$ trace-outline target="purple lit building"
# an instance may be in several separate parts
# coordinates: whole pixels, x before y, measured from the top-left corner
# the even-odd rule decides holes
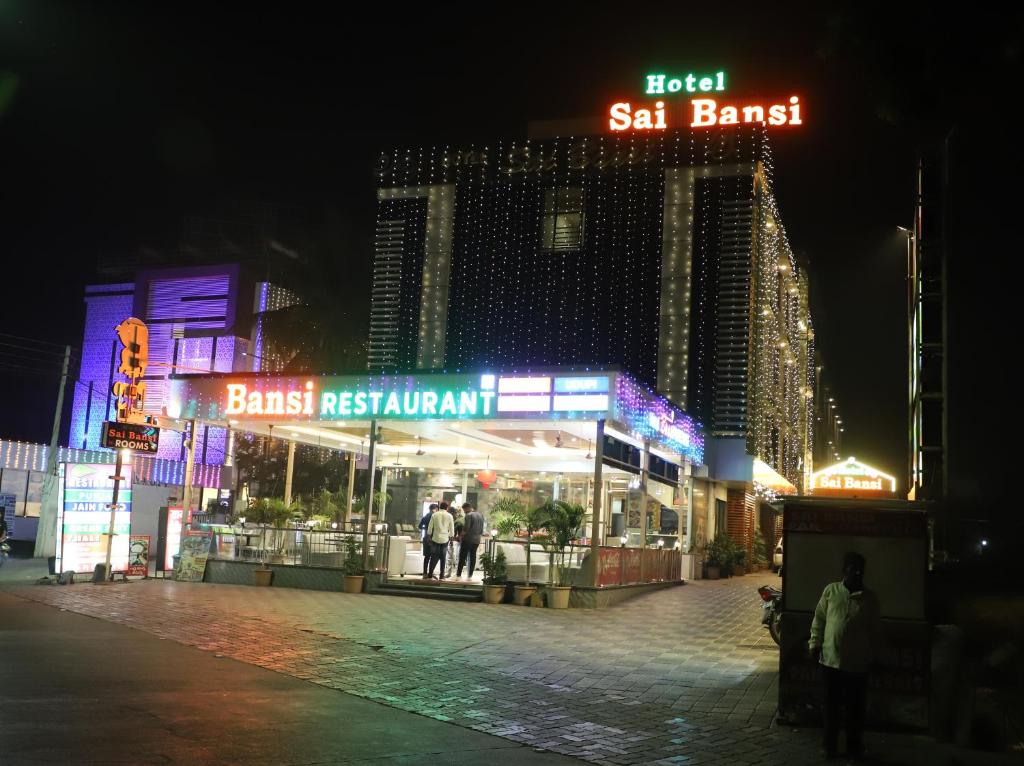
[[[293,293],[269,283],[255,281],[237,264],[138,271],[135,281],[87,286],[85,296],[87,307],[80,371],[74,387],[74,401],[69,436],[69,448],[99,449],[103,422],[116,416],[111,387],[115,379],[120,346],[113,328],[129,315],[143,320],[149,327],[149,366],[145,375],[147,411],[163,414],[169,374],[245,371],[259,371],[262,357],[262,322],[264,313],[297,302]],[[205,465],[219,465],[224,462],[227,439],[226,430],[204,426],[197,435],[196,462]],[[173,460],[185,460],[181,433],[163,430],[158,458]]]

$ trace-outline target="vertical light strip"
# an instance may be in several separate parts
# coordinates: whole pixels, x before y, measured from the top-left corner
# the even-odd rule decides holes
[[[421,186],[378,189],[378,200],[427,198],[427,205],[421,289],[416,367],[420,369],[439,369],[444,366],[454,217],[455,209],[455,184],[435,184]],[[403,242],[396,242],[395,246],[400,257]]]

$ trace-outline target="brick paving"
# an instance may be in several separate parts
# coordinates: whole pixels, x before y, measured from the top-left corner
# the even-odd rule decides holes
[[[604,611],[554,610],[375,596],[150,580],[131,584],[13,587],[18,596],[124,625],[191,646],[425,716],[599,764],[817,764],[819,732],[770,728],[777,692],[777,649],[760,622],[756,586],[776,578],[767,574],[720,581],[701,581],[644,596]]]

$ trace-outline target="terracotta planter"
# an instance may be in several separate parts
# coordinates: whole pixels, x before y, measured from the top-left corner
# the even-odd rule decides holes
[[[485,584],[483,587],[484,602],[488,604],[500,604],[504,600],[505,592],[505,584]]]
[[[252,570],[253,572],[253,579],[254,585],[259,586],[267,587],[271,586],[273,577],[273,570],[257,568]]]
[[[345,575],[343,590],[346,593],[355,594],[362,593],[363,587],[364,576],[360,575]]]
[[[537,587],[532,585],[516,585],[514,588],[513,603],[517,605],[524,606],[529,605],[529,598],[537,591]]]
[[[569,586],[549,586],[546,588],[547,604],[548,608],[563,609],[567,609],[569,605],[569,601],[572,588]]]
[[[744,565],[734,565],[732,571],[733,576],[742,576],[746,574],[746,569]]]
[[[708,565],[707,570],[707,579],[711,580],[715,580],[720,579],[721,574],[720,571],[720,567],[716,566]]]

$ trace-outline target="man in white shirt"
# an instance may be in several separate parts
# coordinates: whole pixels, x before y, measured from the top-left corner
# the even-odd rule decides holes
[[[852,552],[845,555],[843,561],[843,580],[827,585],[816,607],[810,633],[809,648],[812,658],[821,664],[825,688],[824,726],[824,746],[826,758],[837,757],[841,706],[845,706],[847,745],[848,754],[855,760],[863,757],[862,735],[866,703],[867,672],[877,658],[880,645],[880,609],[876,595],[864,587],[863,580],[866,559],[860,554]]]
[[[447,551],[448,543],[454,534],[454,520],[448,509],[447,502],[442,502],[431,518],[427,528],[427,536],[434,546],[434,554],[431,558],[428,575],[428,579],[436,579],[434,573],[435,567],[440,561],[440,579],[445,581],[445,559]]]

